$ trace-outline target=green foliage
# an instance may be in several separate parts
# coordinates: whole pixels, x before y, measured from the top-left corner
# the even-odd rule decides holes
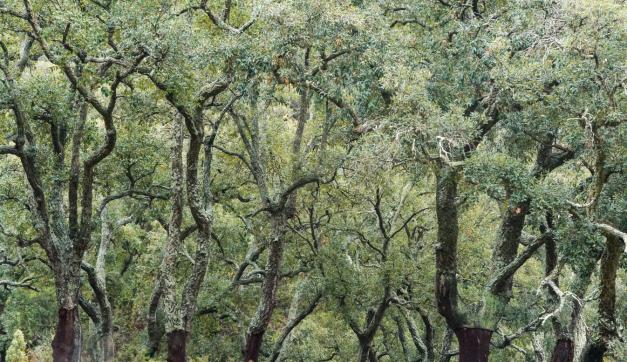
[[[14,332],[12,341],[7,350],[6,354],[7,362],[28,362],[28,358],[27,353],[26,344],[23,333],[19,328]]]
[[[112,239],[105,257],[106,295],[112,304],[116,361],[164,360],[165,347],[152,359],[147,358],[147,313],[168,237],[172,191],[171,168],[172,126],[186,110],[200,121],[207,145],[217,129],[213,147],[200,150],[200,191],[213,219],[209,263],[200,291],[187,350],[191,361],[239,360],[243,337],[258,305],[272,231],[271,213],[294,181],[308,175],[317,177],[285,199],[293,211],[287,223],[275,308],[262,345],[263,355],[272,353],[289,321],[320,292],[320,300],[284,341],[279,361],[356,360],[361,336],[375,310],[383,305],[385,312],[369,343],[382,360],[419,360],[429,326],[434,330],[432,345],[438,359],[443,351],[456,351],[456,342],[446,345],[447,324],[438,311],[435,258],[441,247],[435,203],[437,170],[444,167],[456,176],[459,232],[454,270],[460,307],[471,326],[494,328],[492,355],[495,361],[519,361],[534,355],[541,344],[548,357],[557,336],[550,319],[504,344],[502,340],[556,307],[545,284],[549,257],[546,245],[538,247],[515,272],[508,296],[494,295],[485,286],[504,265],[497,258],[507,216],[526,206],[512,256],[519,256],[534,241],[550,232],[556,241],[559,289],[584,301],[582,320],[590,330],[602,327],[598,311],[599,261],[607,246],[602,224],[627,231],[627,144],[625,72],[627,8],[619,0],[512,1],[484,0],[473,11],[472,2],[383,0],[93,1],[31,1],[51,58],[27,21],[11,12],[25,13],[23,1],[0,1],[1,41],[7,51],[8,70],[0,72],[0,279],[0,345],[15,362],[27,359],[26,340],[34,359],[49,360],[59,292],[48,255],[38,240],[41,234],[33,190],[41,187],[55,232],[69,229],[72,156],[80,168],[105,145],[105,121],[94,100],[106,106],[110,96],[117,95],[111,116],[116,132],[115,148],[94,170],[92,217],[83,224],[92,232],[82,262],[95,266],[104,225],[100,212],[106,200]],[[182,229],[189,233],[176,254],[175,295],[182,293],[193,269],[199,238],[184,179]],[[80,289],[85,355],[92,355],[100,334],[98,319],[84,312],[99,299],[83,269]],[[625,328],[625,257],[615,279],[616,327]],[[26,138],[23,157],[32,156],[40,186],[28,181],[22,160],[12,152]],[[555,318],[568,327],[574,305],[567,303]],[[542,152],[548,150],[547,163],[567,154],[558,166],[541,172]],[[65,250],[75,247],[60,231],[51,239]],[[612,341],[608,354],[619,361],[625,347]],[[183,160],[187,162],[192,127],[186,123]],[[22,49],[32,37],[23,72],[17,68]],[[17,104],[29,128],[20,135]],[[77,194],[83,199],[85,172],[80,171]],[[205,99],[201,96],[224,83],[225,90]],[[93,96],[86,104],[80,86]],[[162,328],[164,313],[160,306],[157,322]],[[84,125],[81,133],[81,105],[85,104]],[[117,89],[111,86],[129,70]],[[67,64],[78,79],[68,78]],[[12,340],[2,332],[16,330]],[[204,178],[211,154],[211,172]]]

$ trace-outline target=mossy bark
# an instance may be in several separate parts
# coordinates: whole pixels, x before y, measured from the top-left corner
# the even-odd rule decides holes
[[[592,341],[588,347],[584,352],[583,359],[586,362],[592,362],[603,361],[610,344],[618,335],[615,316],[616,310],[616,281],[617,273],[624,250],[625,246],[623,241],[620,237],[608,234],[606,237],[606,249],[601,258],[600,269],[600,292],[598,306],[598,311],[599,317]]]
[[[271,318],[276,302],[276,293],[278,288],[280,276],[280,270],[284,247],[284,237],[287,230],[286,217],[285,212],[281,211],[271,215],[271,223],[272,231],[268,259],[265,270],[265,277],[262,286],[260,298],[256,313],[250,323],[246,336],[246,343],[244,355],[244,361],[258,361],[262,340]]]

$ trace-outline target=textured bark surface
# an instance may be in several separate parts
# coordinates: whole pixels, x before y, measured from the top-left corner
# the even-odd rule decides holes
[[[114,227],[124,225],[130,221],[130,218],[124,218],[112,226],[107,218],[108,212],[107,202],[103,202],[100,210],[101,226],[101,235],[95,267],[93,267],[86,262],[82,262],[82,269],[86,272],[89,283],[94,293],[98,307],[98,319],[93,321],[97,325],[98,347],[99,352],[96,360],[100,362],[110,362],[114,360],[115,346],[113,336],[113,309],[107,292],[106,273],[106,257],[109,244],[113,236]]]
[[[588,328],[584,321],[583,310],[586,305],[585,296],[590,286],[592,273],[594,272],[596,262],[601,256],[599,252],[590,251],[595,262],[577,270],[571,287],[576,297],[583,302],[581,303],[571,300],[572,310],[568,325],[561,326],[561,333],[556,335],[557,341],[564,339],[569,339],[573,341],[574,356],[574,360],[579,361],[586,346],[588,335]]]
[[[620,237],[609,234],[606,237],[606,249],[601,258],[600,267],[600,292],[598,304],[598,310],[599,318],[596,326],[596,330],[592,342],[584,353],[583,360],[586,362],[591,362],[602,361],[604,356],[607,351],[612,340],[617,337],[616,314],[616,281],[617,273],[624,250],[624,243]]]
[[[104,268],[101,267],[100,272],[90,266],[85,262],[82,269],[86,271],[88,277],[88,281],[96,297],[98,309],[88,313],[92,319],[97,328],[97,336],[98,352],[96,361],[103,362],[109,362],[114,360],[115,348],[113,337],[113,310],[107,295]],[[83,305],[84,309],[87,306]]]
[[[187,332],[183,330],[178,329],[168,333],[167,336],[168,353],[167,360],[169,362],[186,362],[186,350]]]
[[[433,343],[434,335],[433,327],[427,314],[423,310],[419,309],[418,310],[424,325],[424,335],[421,339],[417,325],[409,312],[405,309],[401,309],[401,313],[405,320],[413,343],[419,356],[421,356],[424,361],[435,361],[435,355]]]
[[[545,263],[544,267],[545,269],[544,273],[545,277],[551,276],[557,266],[558,260],[557,244],[555,238],[552,236],[545,241]],[[554,332],[554,334],[558,340],[563,333],[563,327],[557,318],[552,318],[551,321]],[[558,301],[558,296],[552,288],[548,288],[546,299],[551,305],[555,305]],[[553,228],[552,214],[548,213],[546,218],[548,227]],[[559,279],[557,274],[550,279],[559,287]]]
[[[159,352],[161,339],[164,333],[164,326],[159,323],[158,315],[157,314],[162,292],[161,291],[161,286],[160,277],[158,277],[151,296],[147,320],[148,344],[148,357],[154,357]]]
[[[115,361],[115,345],[113,337],[112,331],[108,331],[100,337],[100,343],[102,351],[103,359],[104,362],[111,362]]]
[[[457,307],[458,296],[456,275],[457,271],[457,245],[459,232],[457,202],[457,176],[452,169],[445,166],[439,169],[436,178],[436,210],[438,229],[436,251],[436,265],[435,288],[438,310],[446,320],[449,327],[453,329],[460,328],[463,322]]]
[[[183,151],[183,127],[179,120],[174,121],[174,144],[171,155],[173,194],[171,200],[172,209],[168,230],[168,237],[160,270],[160,277],[157,281],[160,285],[159,295],[156,287],[151,304],[151,308],[157,309],[159,297],[163,301],[165,325],[165,330],[168,337],[168,355],[170,355],[171,347],[170,340],[178,346],[182,343],[183,348],[175,348],[181,352],[184,361],[185,355],[185,338],[175,337],[183,332],[186,336],[191,329],[192,320],[195,313],[198,294],[205,275],[209,259],[209,250],[213,220],[212,199],[210,185],[211,177],[212,148],[222,117],[213,123],[213,132],[205,138],[204,125],[204,111],[206,100],[217,95],[226,90],[228,83],[218,82],[202,92],[196,106],[192,110],[173,97],[168,85],[159,81],[153,76],[149,76],[155,86],[168,94],[167,99],[177,110],[184,122],[190,137],[186,157],[185,174],[187,202],[198,231],[196,250],[191,273],[187,279],[179,301],[176,294],[176,284],[175,273],[176,261],[183,238],[181,231],[183,216]],[[201,189],[198,179],[200,149],[204,146],[205,152],[203,179],[204,183]],[[155,353],[158,343],[153,339],[151,344],[156,348],[151,348],[151,353]],[[152,323],[153,337],[157,334]],[[155,313],[151,312],[154,321]]]
[[[205,138],[202,111],[192,118],[184,117],[190,137],[186,159],[186,186],[188,206],[198,230],[196,248],[192,270],[183,291],[181,298],[181,316],[184,330],[190,331],[196,308],[198,294],[206,273],[207,266],[209,261],[209,250],[211,239],[211,233],[213,225],[213,203],[210,184],[211,180],[212,149],[221,119],[214,122],[212,133]],[[202,188],[199,182],[198,167],[200,151],[204,144],[205,159],[202,177],[203,181]],[[223,89],[221,85],[217,89]]]
[[[156,283],[161,283],[161,289],[164,312],[165,324],[165,328],[169,342],[170,337],[170,333],[183,328],[181,317],[181,313],[176,292],[176,264],[179,251],[181,247],[181,226],[183,218],[183,200],[182,196],[183,184],[183,164],[182,160],[183,146],[183,130],[182,123],[179,119],[173,120],[173,144],[171,154],[171,183],[172,193],[170,202],[171,204],[171,213],[168,225],[168,235],[164,249],[163,257],[160,268],[160,274],[161,280]]]
[[[495,245],[492,258],[492,274],[497,273],[504,268],[515,259],[518,253],[518,248],[522,231],[529,208],[530,201],[519,203],[508,209],[502,221],[500,228],[500,233]],[[500,280],[491,288],[491,292],[502,299],[506,302],[511,298],[511,294],[513,279],[513,274]]]
[[[574,357],[574,344],[572,340],[568,339],[561,339],[557,341],[557,342],[554,348],[551,359],[552,362],[572,362]]]
[[[52,342],[53,356],[53,360],[56,362],[75,362],[80,361],[81,345],[81,338],[80,323],[78,313],[78,308],[75,307],[70,309],[63,308],[59,308],[58,313],[58,320],[54,338]]]
[[[269,323],[276,303],[276,293],[278,288],[280,276],[280,270],[284,246],[284,236],[286,232],[286,218],[284,212],[271,215],[272,236],[271,238],[268,259],[265,270],[265,277],[262,286],[260,299],[256,313],[250,323],[246,336],[245,361],[253,360],[257,361],[261,347],[262,339]]]
[[[375,362],[379,360],[376,356],[376,351],[372,348],[371,343],[371,341],[369,341],[363,340],[365,341],[360,341],[359,348],[358,361],[361,362]]]
[[[395,315],[394,319],[397,329],[397,337],[401,346],[406,362],[411,362],[412,358],[411,352],[408,345],[404,330],[403,323],[400,317],[396,316]]]
[[[435,356],[433,344],[434,336],[434,331],[428,316],[424,310],[418,309],[419,313],[423,322],[424,328],[424,341],[426,349],[426,353],[424,357],[424,361],[435,361]]]
[[[442,348],[441,350],[439,362],[449,362],[451,359],[453,355],[450,350],[452,339],[454,332],[449,328],[447,328],[442,339]]]
[[[246,339],[246,343],[244,353],[244,362],[258,362],[263,336],[265,329],[258,332],[248,332]]]
[[[6,305],[6,301],[8,297],[8,292],[0,290],[0,338],[4,339],[7,334],[7,332],[1,319]],[[0,362],[4,362],[6,358],[6,351],[9,345],[9,341],[4,340],[4,342],[0,342]]]
[[[459,346],[459,362],[488,362],[490,343],[492,332],[491,330],[479,328],[467,328],[465,327],[456,329],[455,333],[457,337]]]
[[[318,292],[307,306],[299,313],[298,310],[302,291],[300,287],[294,295],[288,316],[288,322],[282,331],[276,343],[269,361],[273,362],[279,359],[284,349],[289,343],[293,335],[292,332],[296,327],[301,322],[309,315],[313,312],[318,303],[322,297],[322,293]]]
[[[533,248],[526,248],[524,252],[519,254],[518,249],[527,214],[531,211],[531,198],[522,201],[514,204],[507,209],[502,219],[498,235],[494,244],[491,273],[498,276],[492,281],[486,290],[489,294],[484,295],[484,303],[482,312],[482,323],[492,329],[496,328],[508,303],[512,297],[512,290],[514,274],[545,240],[545,237],[540,238]],[[537,153],[534,167],[529,176],[540,180],[553,170],[572,158],[575,154],[570,151],[554,150],[555,136],[548,131],[539,147]],[[510,201],[519,190],[506,188],[506,200]]]

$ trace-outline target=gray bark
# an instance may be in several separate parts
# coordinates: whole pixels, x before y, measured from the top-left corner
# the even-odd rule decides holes
[[[161,296],[163,304],[165,323],[165,332],[168,333],[179,329],[183,329],[183,326],[177,298],[176,264],[181,244],[180,234],[183,215],[182,203],[183,183],[183,164],[182,160],[183,144],[183,128],[180,120],[177,118],[172,122],[173,141],[171,153],[171,213],[168,228],[167,238],[160,267],[160,272],[161,280],[158,281],[161,287]]]
[[[625,246],[623,240],[618,236],[611,234],[606,234],[606,249],[601,259],[599,282],[600,286],[600,294],[597,308],[599,316],[591,342],[584,351],[582,357],[583,361],[590,362],[603,361],[606,353],[612,341],[618,337],[618,331],[616,319],[616,284],[617,272],[620,266],[620,262]]]
[[[293,336],[292,331],[309,315],[313,312],[322,297],[321,293],[317,292],[312,299],[303,310],[299,312],[300,306],[300,302],[302,290],[299,287],[299,289],[294,296],[288,317],[288,322],[281,332],[280,336],[275,344],[272,354],[269,360],[273,362],[278,360],[282,360],[282,356],[287,345],[288,346],[292,336]]]

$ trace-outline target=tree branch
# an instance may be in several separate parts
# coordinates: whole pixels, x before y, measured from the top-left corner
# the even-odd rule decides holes
[[[14,155],[20,157],[21,155],[21,153],[17,148],[9,146],[0,146],[0,155],[9,154]]]
[[[515,259],[506,266],[497,272],[495,276],[488,282],[487,288],[493,293],[497,292],[495,289],[498,285],[509,278],[534,254],[536,250],[546,242],[548,238],[553,237],[550,231],[537,238],[535,241],[529,243],[522,252],[517,255]]]
[[[608,224],[602,223],[593,223],[594,226],[601,230],[603,234],[608,235],[608,234],[618,238],[622,239],[626,247],[625,252],[627,252],[627,233],[623,232],[620,230]]]
[[[285,341],[295,327],[301,322],[309,315],[313,312],[322,297],[322,293],[318,292],[313,298],[310,302],[305,309],[304,309],[297,315],[293,319],[289,320],[287,324],[283,329],[280,336],[275,344],[272,354],[269,360],[273,362],[277,360],[283,347]]]

